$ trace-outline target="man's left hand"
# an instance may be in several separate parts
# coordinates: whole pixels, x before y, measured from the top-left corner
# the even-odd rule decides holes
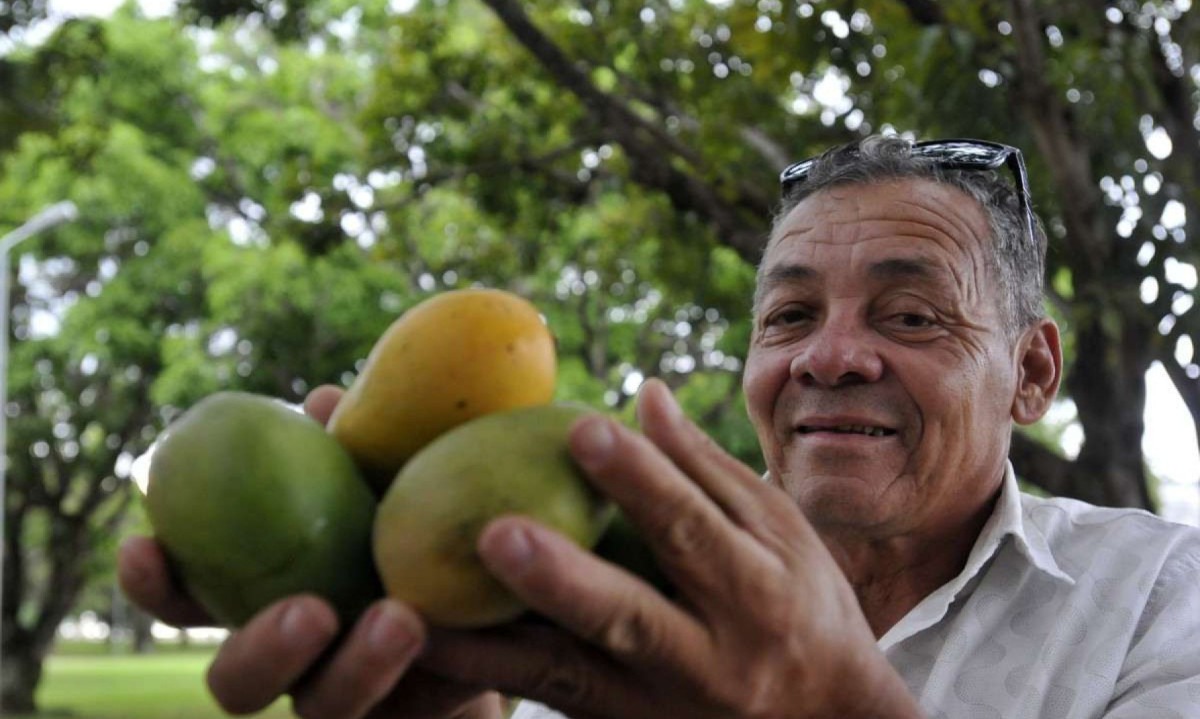
[[[599,489],[619,504],[654,552],[677,593],[670,599],[637,577],[583,549],[548,528],[520,516],[495,519],[479,538],[478,551],[491,570],[549,623],[520,623],[483,631],[435,631],[421,662],[434,671],[468,684],[492,687],[547,704],[577,719],[631,719],[765,717],[915,717],[920,715],[904,684],[881,653],[848,582],[811,525],[788,496],[723,451],[684,416],[665,385],[652,380],[639,395],[640,434],[598,414],[578,421],[570,434],[573,455]]]

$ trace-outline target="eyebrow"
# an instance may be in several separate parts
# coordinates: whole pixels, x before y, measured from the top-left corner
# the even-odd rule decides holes
[[[770,287],[781,284],[795,283],[816,278],[820,274],[815,270],[805,265],[793,264],[772,267],[763,275],[761,284],[765,287]]]
[[[753,300],[753,307],[756,312],[760,305],[762,298],[776,287],[789,284],[800,284],[817,278],[820,274],[815,270],[804,265],[794,264],[785,265],[772,267],[761,274],[756,284]]]
[[[874,279],[889,280],[914,278],[921,279],[934,279],[943,276],[942,268],[935,263],[924,259],[898,258],[890,258],[872,263],[868,269],[869,276]],[[788,264],[771,268],[763,275],[761,284],[765,288],[783,284],[799,283],[819,277],[819,272],[805,265],[795,264]]]
[[[945,277],[945,269],[936,263],[921,258],[889,258],[872,263],[868,268],[868,276],[873,280],[893,282],[900,280],[937,280]],[[771,268],[762,275],[755,292],[754,306],[757,307],[761,298],[771,290],[781,285],[797,285],[818,279],[821,275],[817,270],[802,264],[788,264]]]

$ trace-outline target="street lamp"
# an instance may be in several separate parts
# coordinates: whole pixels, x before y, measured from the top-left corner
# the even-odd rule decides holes
[[[78,210],[72,201],[62,201],[46,207],[23,224],[0,238],[0,617],[3,617],[4,567],[6,545],[3,540],[5,535],[6,481],[8,460],[7,451],[7,397],[9,313],[9,252],[18,244],[40,233],[77,218]],[[0,652],[0,681],[2,681],[2,652]]]

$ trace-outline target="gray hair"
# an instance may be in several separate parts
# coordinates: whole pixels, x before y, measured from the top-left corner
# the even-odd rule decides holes
[[[1044,316],[1043,278],[1045,265],[1046,237],[1040,222],[1034,222],[1035,247],[1025,237],[1025,218],[1014,186],[994,171],[948,169],[938,166],[934,160],[911,154],[911,143],[901,137],[874,135],[859,141],[830,149],[816,159],[806,178],[785,196],[773,219],[770,236],[772,243],[783,219],[804,199],[822,190],[837,186],[873,184],[898,179],[925,179],[957,188],[976,200],[985,214],[992,238],[991,251],[985,254],[988,269],[996,280],[1004,301],[1003,308],[1004,330],[1012,342],[1020,332]]]

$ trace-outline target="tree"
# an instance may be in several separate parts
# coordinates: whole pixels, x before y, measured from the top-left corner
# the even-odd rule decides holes
[[[253,159],[287,160],[288,143],[306,143],[300,164],[332,173],[345,163],[344,134],[321,124],[323,114],[285,96],[285,82],[252,99],[267,103],[263,113],[249,112],[259,134],[252,143],[250,122],[223,146],[208,132],[228,96],[219,82],[201,86],[196,51],[171,22],[145,20],[130,9],[108,20],[64,23],[43,46],[3,58],[21,83],[11,105],[40,107],[36,123],[24,117],[0,161],[1,224],[14,223],[51,200],[70,198],[82,209],[80,222],[23,247],[21,280],[14,283],[8,486],[5,504],[2,705],[6,711],[28,711],[55,631],[89,577],[107,563],[95,551],[111,551],[111,535],[136,497],[128,481],[132,462],[180,409],[216,387],[241,387],[295,399],[304,393],[299,378],[331,381],[352,364],[394,309],[379,300],[396,281],[390,273],[366,267],[368,257],[331,246],[320,256],[303,250],[307,225],[294,227],[286,207],[278,214],[281,236],[267,248],[256,223],[267,197],[235,193],[204,169],[220,161],[238,169],[225,182],[262,169]],[[281,154],[255,154],[281,114],[292,122],[274,128]],[[296,67],[290,78],[315,77],[321,68]],[[307,135],[290,134],[312,129],[326,132],[324,147]],[[277,187],[266,174],[256,189]]]

